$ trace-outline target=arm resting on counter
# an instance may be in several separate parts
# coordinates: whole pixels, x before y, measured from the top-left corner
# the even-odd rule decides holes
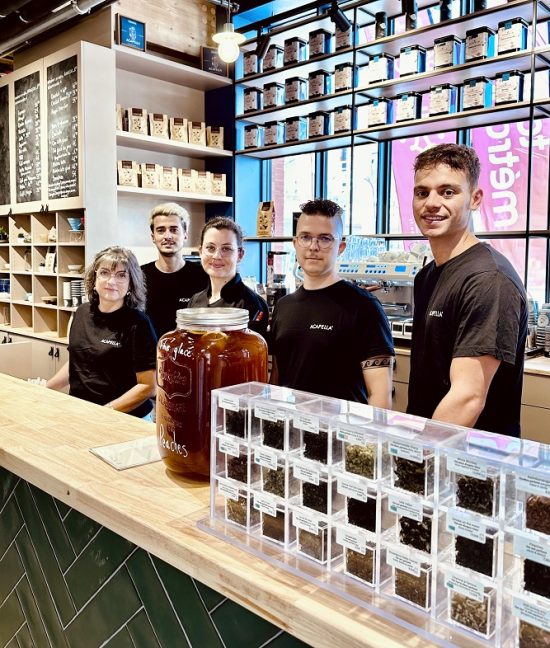
[[[392,386],[393,368],[394,360],[393,356],[379,356],[365,360],[361,363],[365,385],[367,390],[369,406],[377,407],[387,409],[392,409]]]
[[[111,401],[108,406],[120,412],[128,412],[133,410],[147,400],[155,395],[156,388],[155,369],[144,371],[136,374],[137,384],[119,397]]]
[[[46,386],[47,387],[54,390],[61,390],[69,386],[69,365],[68,360],[58,371],[54,376],[47,381]]]
[[[494,357],[487,355],[476,357],[459,357],[452,360],[450,371],[451,388],[441,401],[433,414],[432,419],[464,426],[471,427],[475,424],[485,405],[487,395],[491,382],[501,362]]]

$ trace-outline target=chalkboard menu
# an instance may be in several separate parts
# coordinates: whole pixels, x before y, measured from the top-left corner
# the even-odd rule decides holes
[[[41,154],[40,145],[41,129],[40,106],[40,75],[38,71],[14,82],[15,104],[16,154],[16,199],[18,203],[41,200]]]
[[[8,85],[4,85],[0,90],[0,183],[0,205],[9,204],[11,200],[10,197],[10,164],[9,131],[9,94]]]
[[[78,74],[77,55],[47,67],[48,155],[48,199],[75,197],[79,195],[78,140]]]

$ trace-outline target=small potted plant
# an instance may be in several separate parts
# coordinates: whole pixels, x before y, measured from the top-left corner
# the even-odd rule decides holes
[[[0,225],[0,243],[7,242],[8,240],[8,234],[5,228],[4,227]]]

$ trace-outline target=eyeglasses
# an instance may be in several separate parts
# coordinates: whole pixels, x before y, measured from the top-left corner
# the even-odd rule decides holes
[[[101,268],[96,271],[96,277],[102,281],[107,281],[111,278],[114,278],[115,282],[120,283],[125,283],[128,279],[128,272],[124,271],[119,271],[113,272],[105,268]]]
[[[213,256],[219,251],[222,257],[227,257],[232,255],[237,250],[231,246],[225,245],[218,247],[212,244],[209,244],[202,247],[204,254],[208,256]]]
[[[299,235],[295,237],[300,246],[306,248],[311,246],[314,240],[316,241],[320,249],[328,249],[334,244],[337,239],[330,235],[325,234],[317,236],[313,236],[304,233]]]

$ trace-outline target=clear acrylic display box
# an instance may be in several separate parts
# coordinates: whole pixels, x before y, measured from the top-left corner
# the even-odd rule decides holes
[[[426,611],[431,610],[432,600],[432,561],[424,554],[406,546],[394,544],[389,544],[385,546],[386,562],[391,568],[391,579],[386,587],[385,592],[409,604]]]
[[[311,511],[300,507],[292,507],[292,523],[296,530],[296,535],[297,539],[296,548],[298,553],[322,564],[327,564],[331,558],[333,560],[338,557],[337,551],[333,551],[331,556],[331,544],[334,540],[333,536],[334,532],[329,525],[326,517],[318,515]]]
[[[517,530],[506,534],[506,546],[511,548],[514,564],[511,574],[506,583],[517,591],[523,591],[538,595],[550,601],[550,538],[543,537],[538,533],[531,531],[521,531]]]
[[[332,430],[330,423],[333,417],[345,412],[347,408],[347,402],[335,399],[325,398],[303,403],[297,404],[292,423],[293,433],[300,437],[300,446],[302,458],[320,463],[324,465],[332,465],[342,460],[342,447]]]
[[[528,593],[521,593],[507,590],[505,598],[505,606],[510,609],[513,620],[513,628],[512,633],[515,640],[513,646],[519,648],[534,648],[550,646],[550,601],[542,597]]]
[[[344,497],[344,510],[340,515],[335,516],[335,520],[344,522],[348,524],[373,533],[381,534],[386,532],[394,522],[393,517],[389,512],[386,500],[388,495],[381,492],[369,481],[354,474],[339,471],[335,469],[334,474],[336,478],[337,492]]]
[[[301,459],[293,459],[291,463],[292,465],[293,477],[300,481],[300,490],[299,501],[301,506],[318,512],[325,515],[329,514],[331,515],[343,510],[344,502],[344,497],[337,491],[337,480],[327,472],[314,465]]]
[[[255,464],[252,450],[248,444],[239,441],[239,440],[228,435],[221,435],[216,438],[216,475],[220,477],[240,482],[246,485],[252,484],[258,481],[260,477],[260,467]]]
[[[381,548],[375,537],[357,528],[342,524],[338,524],[334,526],[335,546],[341,559],[337,567],[332,568],[341,570],[343,574],[347,575],[369,586],[376,588],[389,579],[390,571],[385,560],[385,550]]]
[[[286,549],[290,549],[296,539],[296,530],[291,520],[291,515],[289,507],[276,498],[261,492],[253,492],[253,505],[255,510],[259,511],[261,518],[261,523],[259,529],[261,536],[281,545]]]
[[[260,467],[261,473],[260,483],[262,492],[289,500],[299,495],[300,487],[300,481],[294,477],[293,470],[289,460],[285,454],[271,449],[264,446],[255,446],[253,449],[255,464]]]
[[[250,398],[267,392],[266,384],[251,382],[218,390],[217,399],[212,404],[211,427],[218,434],[227,434],[248,441],[250,440]]]
[[[258,511],[253,508],[253,503],[251,493],[245,488],[239,486],[226,480],[218,479],[216,482],[216,498],[222,497],[224,501],[224,512],[225,520],[241,527],[250,533],[260,522],[260,515]]]
[[[372,423],[372,417],[368,418],[351,413],[335,416],[330,423],[334,434],[342,446],[340,452],[342,456],[342,471],[374,481],[388,479],[390,474],[391,460],[387,446],[387,441],[378,432],[369,427]]]

